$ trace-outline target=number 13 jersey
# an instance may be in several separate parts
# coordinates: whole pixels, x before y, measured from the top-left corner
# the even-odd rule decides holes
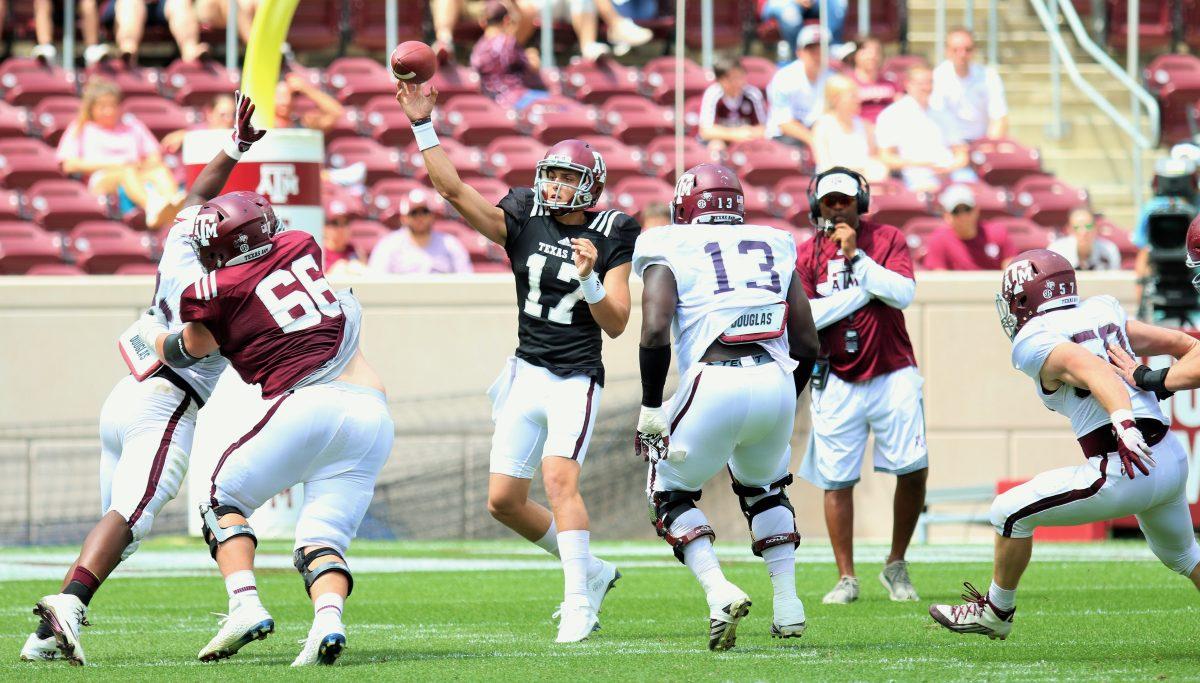
[[[519,313],[517,357],[563,377],[581,374],[594,378],[602,387],[604,375],[601,353],[601,329],[592,316],[588,305],[583,299],[570,239],[583,237],[593,242],[598,252],[594,270],[602,281],[609,271],[630,261],[640,228],[635,219],[619,211],[586,212],[586,222],[581,225],[567,225],[558,221],[546,210],[535,205],[533,190],[529,188],[511,189],[498,205],[504,212],[507,232],[505,248],[514,272]]]
[[[220,351],[246,383],[260,385],[264,399],[270,399],[293,389],[339,355],[347,322],[338,297],[328,285],[320,268],[321,252],[312,236],[302,231],[285,231],[274,236],[272,249],[264,256],[246,263],[218,269],[205,275],[185,290],[181,298],[180,314],[183,321],[203,323],[219,344]]]

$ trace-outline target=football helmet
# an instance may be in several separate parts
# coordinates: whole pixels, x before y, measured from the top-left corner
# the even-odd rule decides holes
[[[238,191],[219,196],[202,205],[193,220],[191,237],[199,262],[207,273],[216,269],[244,263],[264,255],[270,251],[277,222],[272,207],[266,199],[254,192]]]
[[[744,219],[744,193],[739,179],[734,171],[722,165],[710,163],[701,163],[689,169],[678,178],[670,208],[673,222],[677,224],[702,223],[742,223]]]
[[[1033,249],[1021,253],[1013,259],[1003,273],[1001,291],[996,297],[996,304],[1003,329],[1011,341],[1021,328],[1032,318],[1049,311],[1076,305],[1079,301],[1075,270],[1064,257],[1047,249]]]
[[[549,148],[543,158],[537,163],[534,188],[535,205],[548,210],[554,216],[592,208],[598,202],[606,182],[606,167],[600,154],[588,143],[575,139],[567,139]],[[545,195],[550,183],[575,190],[569,202],[546,200]],[[577,185],[571,185],[548,178],[548,170],[555,169],[566,169],[579,173],[580,179]]]
[[[1188,267],[1193,269],[1200,268],[1200,216],[1196,216],[1191,222],[1187,231],[1186,238],[1186,256],[1185,263]],[[1200,272],[1196,272],[1192,280],[1193,287],[1200,293]]]

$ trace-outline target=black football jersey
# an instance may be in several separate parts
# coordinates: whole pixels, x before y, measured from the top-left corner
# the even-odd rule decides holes
[[[603,385],[604,375],[601,354],[601,328],[591,315],[589,305],[584,301],[572,255],[571,238],[587,238],[597,247],[596,272],[602,281],[609,270],[630,262],[640,227],[634,218],[615,210],[586,212],[587,221],[579,226],[561,224],[546,210],[536,206],[532,188],[511,189],[498,205],[505,213],[507,234],[505,248],[515,275],[519,316],[517,357],[562,376],[585,374]]]

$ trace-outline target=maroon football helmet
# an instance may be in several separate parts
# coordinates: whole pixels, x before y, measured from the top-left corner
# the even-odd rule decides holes
[[[1076,305],[1079,300],[1074,269],[1064,257],[1047,249],[1033,249],[1021,253],[1013,259],[1003,273],[1002,288],[995,300],[1003,329],[1011,340],[1030,319],[1052,310]]]
[[[1186,255],[1185,264],[1190,268],[1200,268],[1200,216],[1196,216],[1190,223],[1186,236]],[[1193,286],[1200,292],[1200,271],[1192,279]]]
[[[740,182],[735,172],[721,164],[701,163],[691,168],[679,177],[671,205],[672,221],[677,224],[702,223],[742,223],[744,219],[744,193]]]
[[[553,215],[561,215],[594,207],[601,196],[606,180],[606,167],[600,154],[588,143],[575,139],[567,139],[549,148],[542,160],[537,163],[534,190],[534,204],[548,210]],[[571,185],[547,178],[549,169],[567,169],[578,173],[581,177],[577,185]],[[545,196],[551,185],[557,185],[559,189],[570,187],[574,192],[570,202],[548,201]]]
[[[192,233],[193,244],[202,267],[209,273],[216,269],[248,262],[269,252],[272,246],[271,241],[276,229],[275,215],[268,201],[256,192],[238,191],[219,196],[201,206],[193,222]]]

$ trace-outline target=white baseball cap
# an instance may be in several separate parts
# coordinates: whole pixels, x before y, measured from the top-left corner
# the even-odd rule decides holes
[[[820,43],[823,35],[827,37],[830,35],[828,31],[823,31],[820,24],[806,24],[800,31],[797,38],[797,48],[803,48]]]
[[[822,177],[818,183],[815,194],[818,201],[830,194],[837,193],[853,198],[858,194],[860,187],[858,180],[846,173],[842,172],[838,172]]]
[[[944,211],[950,213],[959,206],[966,206],[972,208],[976,207],[976,200],[974,192],[970,187],[960,184],[955,184],[946,188],[939,196],[938,200]]]

